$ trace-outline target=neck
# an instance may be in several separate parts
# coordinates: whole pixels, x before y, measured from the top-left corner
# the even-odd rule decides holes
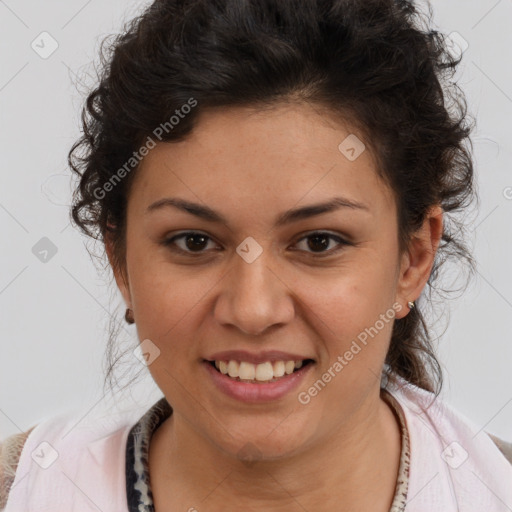
[[[240,507],[256,511],[315,510],[345,512],[356,510],[367,510],[388,512],[393,499],[400,458],[400,429],[394,414],[387,403],[376,393],[370,396],[351,421],[344,423],[327,437],[292,456],[269,460],[243,461],[222,450],[190,428],[188,422],[173,413],[153,436],[151,446],[158,445],[150,462],[155,466],[152,479],[160,489],[180,489],[187,511],[194,502],[198,510],[204,508],[210,511],[225,510],[225,503],[236,503]],[[170,503],[167,498],[160,502]],[[166,511],[165,507],[156,509]]]

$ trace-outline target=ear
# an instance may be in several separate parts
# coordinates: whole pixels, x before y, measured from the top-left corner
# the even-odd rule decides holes
[[[412,235],[408,249],[402,256],[399,275],[396,300],[401,304],[405,306],[397,313],[396,318],[404,318],[408,313],[410,309],[406,306],[408,302],[416,300],[420,295],[430,276],[434,261],[435,256],[440,243],[443,231],[443,211],[441,206],[437,205],[429,210],[421,228]]]
[[[132,304],[128,278],[124,265],[116,260],[113,241],[109,232],[107,231],[104,238],[105,247],[109,262],[113,272],[116,283],[122,295],[126,305],[128,308],[132,308]]]

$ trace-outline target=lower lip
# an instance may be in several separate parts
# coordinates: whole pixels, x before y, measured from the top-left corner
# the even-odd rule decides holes
[[[297,388],[311,368],[314,363],[310,363],[288,375],[286,375],[273,382],[267,382],[257,383],[238,381],[231,378],[216,370],[210,363],[205,361],[204,364],[212,379],[218,388],[227,395],[238,400],[248,403],[256,403],[276,400],[284,396]]]

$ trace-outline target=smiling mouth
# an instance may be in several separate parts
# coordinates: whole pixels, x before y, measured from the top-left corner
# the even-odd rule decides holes
[[[232,360],[228,361],[205,361],[222,374],[236,381],[259,383],[268,383],[277,381],[290,375],[315,362],[311,359],[297,360],[265,362],[258,364],[253,364],[248,362]]]

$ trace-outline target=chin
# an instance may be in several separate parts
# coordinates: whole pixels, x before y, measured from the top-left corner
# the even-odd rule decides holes
[[[243,462],[252,463],[259,461],[272,461],[281,459],[291,457],[303,450],[308,443],[303,429],[298,428],[296,432],[291,431],[290,427],[283,424],[283,428],[269,428],[254,430],[254,421],[252,430],[240,431],[232,436],[225,437],[221,440],[217,440],[216,443],[221,449],[233,457]],[[228,431],[233,433],[233,429]]]

